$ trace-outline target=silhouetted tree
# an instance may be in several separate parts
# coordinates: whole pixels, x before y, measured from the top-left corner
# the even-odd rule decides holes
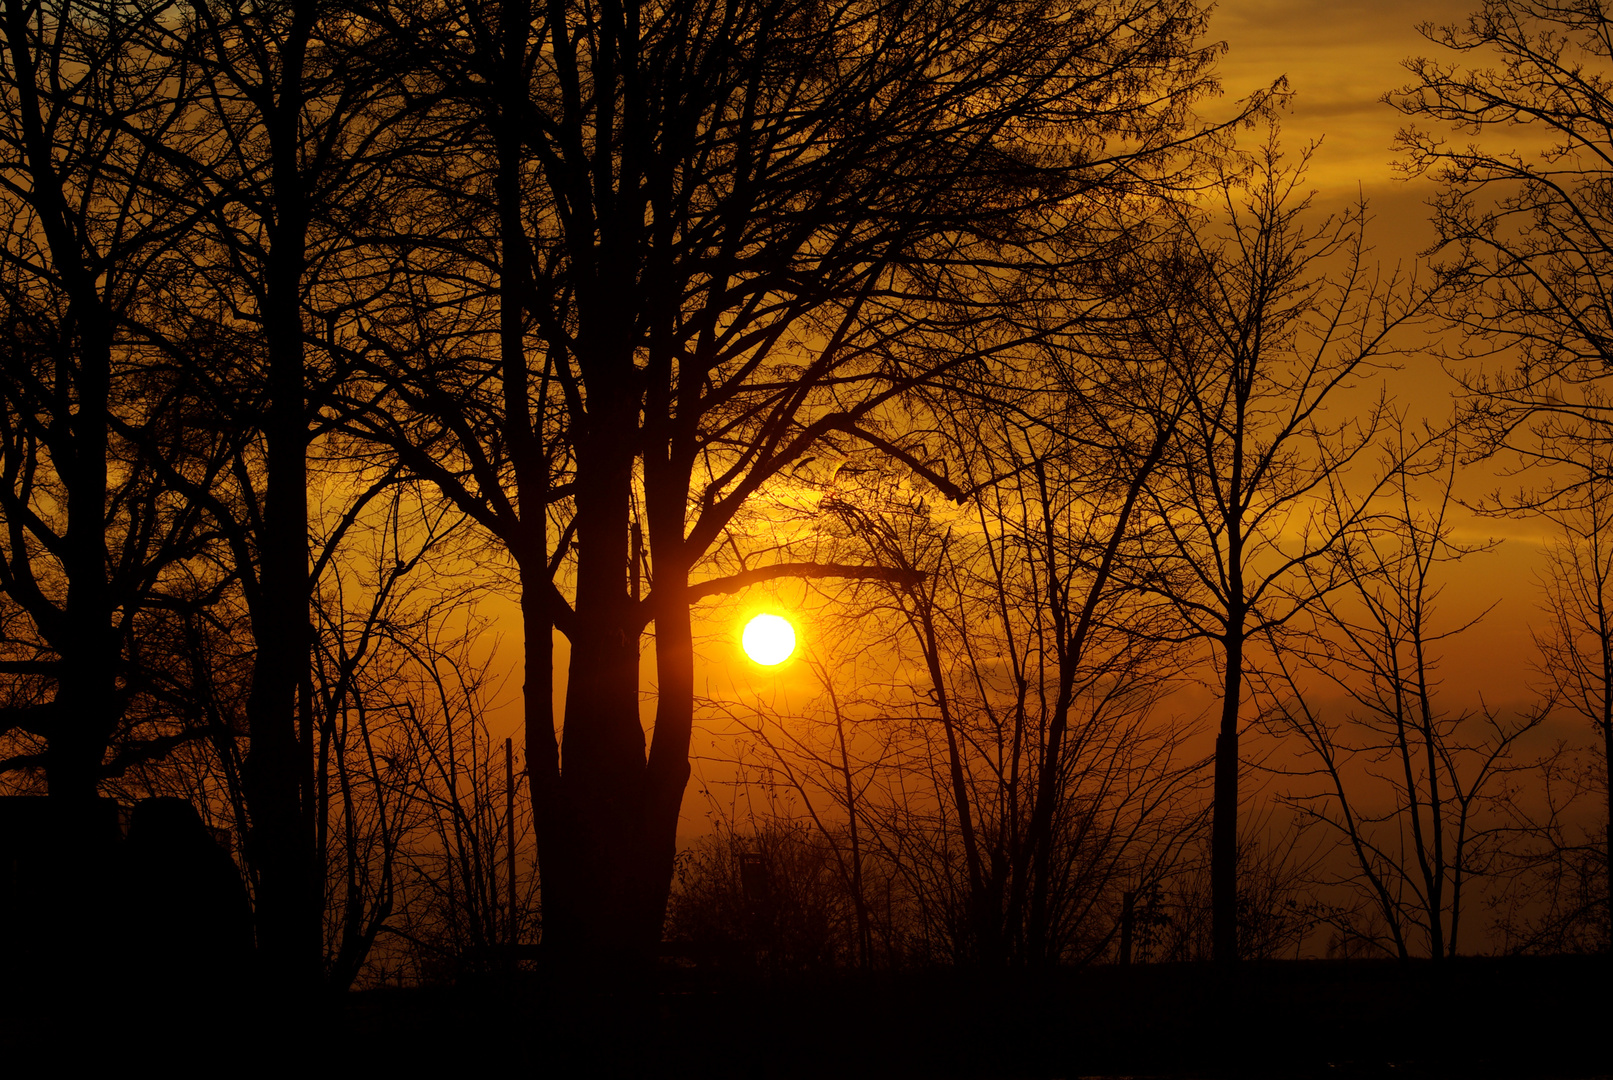
[[[353,426],[388,446],[510,550],[523,596],[529,765],[543,868],[545,941],[557,949],[642,955],[661,932],[693,722],[691,607],[700,599],[780,576],[881,572],[790,564],[745,566],[715,579],[701,575],[737,514],[796,461],[827,444],[871,443],[922,470],[916,448],[884,429],[909,390],[1045,330],[1015,321],[1046,268],[1077,265],[1105,240],[1123,236],[1135,199],[1180,182],[1197,131],[1189,108],[1210,89],[1214,51],[1196,44],[1205,13],[1175,0],[1091,4],[1058,0],[888,1],[833,8],[784,0],[724,5],[699,0],[600,8],[560,4],[534,11],[515,1],[493,8],[384,10],[399,36],[419,41],[418,90],[444,103],[410,180],[390,203],[400,219],[398,304],[370,320],[362,356],[391,401]],[[655,623],[657,712],[649,745],[639,713],[639,640]],[[570,642],[563,749],[551,713],[553,631]]]
[[[1490,0],[1459,24],[1420,27],[1424,38],[1461,56],[1457,64],[1419,57],[1404,61],[1414,80],[1385,98],[1412,120],[1397,138],[1408,171],[1432,177],[1439,185],[1432,212],[1442,272],[1457,286],[1446,312],[1457,333],[1453,370],[1466,396],[1467,418],[1488,452],[1505,451],[1529,465],[1545,467],[1537,486],[1491,506],[1506,511],[1544,510],[1553,522],[1576,532],[1593,523],[1580,515],[1602,497],[1590,491],[1606,481],[1606,465],[1600,449],[1612,416],[1604,383],[1613,360],[1613,261],[1609,254],[1613,231],[1606,191],[1613,172],[1613,138],[1605,121],[1613,108],[1608,66],[1613,60],[1613,17],[1598,3]],[[1556,627],[1546,640],[1555,683],[1572,709],[1595,712],[1596,653],[1582,654],[1577,641],[1595,641],[1597,575],[1595,550],[1570,539],[1548,573],[1548,602]],[[1446,139],[1446,127],[1467,138],[1459,144]]]
[[[835,552],[899,572],[893,581],[834,589],[822,599],[843,611],[818,615],[807,661],[824,693],[814,708],[787,711],[763,701],[724,706],[756,745],[744,763],[799,799],[800,809],[826,837],[846,827],[857,847],[902,877],[939,954],[966,963],[1039,965],[1091,959],[1114,926],[1111,910],[1126,882],[1153,880],[1170,864],[1194,815],[1182,812],[1190,773],[1174,756],[1182,732],[1166,731],[1151,715],[1177,669],[1180,651],[1163,646],[1162,605],[1139,602],[1118,568],[1135,553],[1134,510],[1184,401],[1170,359],[1137,343],[1130,354],[1045,356],[1021,374],[1026,393],[998,383],[973,406],[959,405],[942,423],[943,457],[995,482],[980,484],[964,508],[932,507],[926,495],[882,478],[859,485],[855,461],[833,469],[817,511],[817,536],[840,536]],[[1137,321],[1165,322],[1151,306]]]
[[[1529,424],[1567,411],[1606,422],[1606,404],[1586,401],[1575,392],[1604,378],[1613,356],[1613,311],[1608,292],[1613,225],[1605,193],[1613,167],[1613,137],[1604,121],[1613,108],[1606,66],[1613,57],[1613,20],[1601,4],[1551,0],[1488,0],[1462,24],[1418,27],[1430,42],[1461,55],[1460,64],[1416,56],[1403,62],[1414,80],[1385,98],[1412,121],[1396,138],[1407,172],[1432,177],[1440,187],[1431,204],[1439,269],[1457,286],[1445,311],[1459,334],[1452,340],[1461,359],[1482,359],[1516,348],[1519,361],[1504,356],[1499,367],[1462,366],[1455,370],[1469,398],[1475,430],[1482,429],[1490,446],[1530,452]],[[1464,67],[1470,59],[1495,66]],[[1452,142],[1445,128],[1464,138]]]
[[[1347,588],[1319,592],[1313,607],[1319,619],[1311,665],[1344,695],[1345,715],[1337,718],[1308,700],[1290,657],[1274,649],[1289,694],[1274,704],[1274,720],[1304,743],[1323,780],[1322,791],[1291,796],[1289,802],[1334,833],[1348,853],[1350,871],[1339,879],[1360,891],[1402,960],[1418,951],[1436,960],[1456,955],[1472,889],[1500,867],[1507,848],[1529,829],[1514,800],[1511,777],[1534,763],[1517,761],[1518,743],[1545,718],[1548,705],[1508,719],[1483,706],[1454,713],[1438,706],[1439,646],[1478,623],[1484,612],[1447,629],[1435,622],[1441,568],[1495,544],[1462,544],[1453,539],[1455,444],[1448,437],[1433,443],[1443,459],[1422,474],[1436,488],[1431,498],[1413,488],[1417,477],[1396,471],[1391,491],[1394,507],[1354,525],[1328,555],[1335,567],[1312,570],[1329,585],[1342,578]],[[1414,928],[1423,936],[1420,950],[1412,936]]]
[[[170,259],[174,282],[146,323],[153,349],[185,385],[197,422],[245,434],[227,469],[201,476],[184,456],[149,450],[165,462],[164,479],[203,506],[226,547],[253,644],[239,780],[249,821],[244,849],[255,875],[255,914],[267,974],[286,988],[312,988],[319,976],[319,865],[314,757],[319,723],[310,677],[315,638],[309,604],[320,564],[340,538],[321,537],[325,551],[313,550],[310,489],[332,464],[351,500],[331,515],[342,522],[386,489],[396,474],[370,471],[329,438],[333,392],[345,376],[340,348],[356,307],[372,293],[354,237],[383,212],[375,200],[380,164],[388,159],[397,89],[365,23],[350,6],[320,0],[262,5],[226,1],[171,8],[148,28],[140,46],[175,67],[168,88],[184,121],[144,136],[141,151],[165,163],[171,216],[187,226]]]
[[[1604,948],[1613,932],[1613,866],[1606,822],[1613,819],[1613,794],[1609,794],[1610,764],[1613,759],[1613,546],[1613,465],[1607,431],[1597,422],[1565,426],[1565,438],[1554,447],[1565,460],[1556,462],[1558,475],[1572,468],[1542,512],[1560,532],[1547,549],[1547,564],[1542,576],[1547,627],[1534,635],[1540,652],[1539,668],[1546,695],[1566,711],[1588,722],[1595,737],[1583,778],[1592,793],[1601,795],[1603,826],[1599,853],[1593,835],[1566,830],[1549,845],[1554,890],[1567,885],[1551,913],[1562,939],[1578,940],[1587,928],[1599,925]],[[1586,887],[1584,862],[1601,862],[1599,887]],[[1600,406],[1603,400],[1600,391],[1589,390],[1585,399]],[[1599,914],[1586,909],[1600,906]]]
[[[163,262],[184,229],[165,193],[170,171],[144,144],[175,123],[182,109],[169,92],[174,67],[139,44],[168,11],[164,4],[34,3],[17,0],[4,8],[0,86],[5,118],[0,123],[0,212],[5,218],[0,310],[4,341],[0,377],[0,670],[7,678],[0,733],[11,738],[0,769],[39,769],[52,797],[94,799],[98,783],[196,736],[150,709],[151,668],[163,663],[165,631],[174,611],[205,600],[223,576],[210,561],[211,526],[194,501],[167,484],[144,444],[185,445],[201,474],[217,472],[229,441],[186,430],[181,387],[148,364],[141,326],[159,296],[175,285]]]
[[[460,635],[437,630],[396,657],[400,662],[388,682],[398,703],[391,718],[376,718],[376,782],[387,791],[394,817],[408,823],[396,856],[398,903],[385,928],[409,943],[410,960],[421,971],[444,978],[512,970],[520,962],[515,946],[537,943],[539,925],[530,802],[512,798],[518,764],[488,729],[488,708],[500,682],[489,670],[500,658],[493,654],[477,655],[478,621]],[[466,618],[448,607],[436,614],[441,618]]]
[[[1333,584],[1306,572],[1336,546],[1371,492],[1367,482],[1351,504],[1319,498],[1342,490],[1350,465],[1374,438],[1384,407],[1370,399],[1347,413],[1333,410],[1397,353],[1393,332],[1419,313],[1428,295],[1395,275],[1381,277],[1367,262],[1365,206],[1308,225],[1309,200],[1298,196],[1308,150],[1298,166],[1283,166],[1274,130],[1265,147],[1244,162],[1248,173],[1226,172],[1223,224],[1196,222],[1187,233],[1203,266],[1194,340],[1199,352],[1185,361],[1191,399],[1147,503],[1155,545],[1139,566],[1150,572],[1137,584],[1172,600],[1187,628],[1184,639],[1212,643],[1220,670],[1221,709],[1216,744],[1211,854],[1215,958],[1236,960],[1239,745],[1251,644],[1271,637]]]

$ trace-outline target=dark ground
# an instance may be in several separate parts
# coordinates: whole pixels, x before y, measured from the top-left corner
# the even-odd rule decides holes
[[[1075,1078],[1414,1080],[1613,1080],[1613,963],[1602,957],[1463,959],[1445,965],[1314,961],[1249,964],[1227,973],[1206,965],[1154,965],[1026,975],[971,975],[956,970],[785,979],[664,969],[649,988],[577,990],[574,982],[536,974],[440,988],[359,992],[313,1008],[242,999],[196,987],[158,992],[138,978],[72,982],[47,997],[10,983],[0,1015],[0,1077],[81,1073],[74,1065],[133,1066],[130,1074],[308,1077],[661,1077],[705,1080],[838,1077]]]
[[[421,1066],[451,1045],[450,1061],[470,1068],[505,1061],[521,1076],[630,1075],[702,1078],[956,1077],[1365,1078],[1613,1078],[1613,1011],[1607,958],[1557,958],[1465,958],[1444,965],[1314,961],[1247,965],[1229,974],[1201,965],[1156,965],[1066,972],[1043,978],[971,976],[957,971],[791,980],[666,976],[654,994],[570,994],[530,977],[517,984],[355,994],[327,1018],[326,1030],[340,1037],[328,1049],[356,1073],[383,1057]]]

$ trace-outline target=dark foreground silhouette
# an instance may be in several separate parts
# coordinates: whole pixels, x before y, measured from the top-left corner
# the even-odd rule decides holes
[[[255,986],[252,918],[247,893],[233,860],[206,829],[192,804],[178,798],[146,798],[127,812],[111,799],[75,803],[39,798],[0,798],[0,1046],[8,1063],[66,1064],[77,1058],[141,1060],[159,1052],[172,1061],[237,1041],[233,1033],[265,1013]]]
[[[622,1075],[714,1078],[953,1077],[1368,1078],[1516,1080],[1613,1076],[1608,960],[1602,957],[1463,959],[1444,965],[1317,961],[1250,964],[1228,973],[1206,965],[1154,965],[1055,973],[1049,976],[967,974],[956,970],[789,980],[707,979],[663,972],[653,991],[576,994],[539,976],[456,987],[354,994],[330,1013],[330,1058],[352,1067],[422,1061],[436,1050],[464,1065],[507,1061],[522,1076]]]
[[[506,1069],[521,1077],[619,1076],[725,1078],[933,1077],[1406,1078],[1413,1080],[1553,1080],[1613,1076],[1613,963],[1606,957],[1466,958],[1446,963],[1300,961],[1241,965],[1143,965],[1036,974],[944,970],[781,976],[665,964],[630,980],[575,966],[461,980],[453,985],[292,1001],[264,993],[252,977],[251,934],[245,894],[232,862],[183,801],[154,799],[135,808],[124,839],[114,806],[91,805],[71,820],[20,822],[38,808],[11,806],[12,829],[0,831],[0,919],[7,948],[0,955],[0,1064],[58,1070],[82,1063],[365,1077]]]
[[[331,1076],[410,1076],[502,1070],[528,1077],[814,1078],[861,1077],[1254,1080],[1560,1080],[1610,1077],[1608,964],[1602,958],[1474,959],[1434,967],[1383,962],[1284,962],[1223,972],[1207,965],[1157,965],[1029,975],[972,975],[957,970],[779,980],[696,977],[664,970],[646,985],[586,988],[539,973],[441,987],[363,992],[299,1005],[223,994],[212,1009],[198,1009],[192,996],[162,997],[136,975],[113,996],[87,996],[67,1007],[14,999],[0,1024],[0,1060],[15,1065],[166,1062],[193,1067],[247,1067]]]
[[[242,993],[250,981],[253,956],[253,928],[248,896],[233,861],[208,833],[193,806],[180,798],[150,798],[133,807],[120,865],[122,956],[128,971],[152,991],[148,998],[205,1009],[215,1001]]]

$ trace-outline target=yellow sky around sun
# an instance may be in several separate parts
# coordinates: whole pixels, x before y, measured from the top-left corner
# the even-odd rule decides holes
[[[1227,0],[1214,9],[1209,36],[1230,46],[1220,66],[1226,105],[1285,75],[1295,96],[1282,122],[1283,145],[1293,152],[1310,140],[1322,140],[1308,177],[1322,213],[1365,195],[1375,218],[1368,236],[1380,261],[1407,264],[1433,240],[1423,203],[1433,189],[1426,181],[1401,179],[1392,169],[1392,140],[1404,119],[1379,98],[1407,81],[1401,62],[1408,56],[1441,54],[1416,31],[1417,24],[1460,22],[1477,0],[1367,0],[1351,3]],[[1453,704],[1475,702],[1480,693],[1492,707],[1523,704],[1533,651],[1529,623],[1538,623],[1536,574],[1543,531],[1537,523],[1467,517],[1461,525],[1466,538],[1504,537],[1500,550],[1476,557],[1453,573],[1440,607],[1456,623],[1497,602],[1496,610],[1447,657],[1442,670]],[[814,690],[807,672],[794,662],[764,671],[747,661],[740,650],[739,629],[756,610],[784,607],[803,591],[799,583],[703,606],[696,616],[701,657],[695,677],[701,692],[739,701],[751,695],[806,695]],[[515,665],[490,719],[498,737],[511,733],[521,743],[520,615],[512,598],[499,598],[484,605],[503,636],[499,649],[506,665]],[[1447,416],[1452,383],[1430,357],[1412,357],[1390,389],[1416,415]],[[703,831],[700,762],[685,799],[683,830]],[[1494,470],[1481,466],[1465,474],[1459,488],[1471,496],[1492,490],[1503,483]],[[645,639],[645,726],[653,722],[653,639]],[[556,706],[561,706],[567,653],[563,638],[556,636]],[[803,651],[816,648],[810,620],[799,626]],[[696,756],[708,751],[708,733],[696,732]],[[1200,703],[1183,699],[1179,706],[1192,710]]]

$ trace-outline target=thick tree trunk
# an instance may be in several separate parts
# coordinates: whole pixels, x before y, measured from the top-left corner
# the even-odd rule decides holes
[[[1239,765],[1238,724],[1244,643],[1240,628],[1229,632],[1225,640],[1225,671],[1222,714],[1215,749],[1211,860],[1212,958],[1219,963],[1232,963],[1238,959],[1237,896],[1237,828]]]
[[[647,767],[643,824],[645,843],[641,872],[642,909],[637,918],[635,934],[652,946],[660,940],[673,875],[677,825],[690,770],[688,755],[692,734],[694,690],[692,624],[686,592],[687,570],[674,559],[659,561],[655,586],[659,604],[656,619],[657,706],[655,731]]]
[[[252,617],[257,649],[247,710],[249,748],[241,776],[250,816],[249,854],[258,872],[256,915],[259,948],[267,976],[282,989],[311,988],[319,974],[318,884],[314,879],[312,838],[306,831],[301,802],[305,768],[297,726],[298,693],[308,660],[309,620],[308,521],[306,463],[307,442],[299,307],[294,290],[288,304],[279,289],[270,294],[279,301],[268,314],[271,401],[264,431],[267,450],[263,526],[259,541],[259,599]],[[295,289],[295,278],[281,287]]]
[[[632,445],[620,432],[637,418],[613,417],[602,401],[591,438],[579,449],[576,505],[578,545],[576,603],[566,695],[562,766],[551,820],[543,828],[550,842],[542,861],[545,943],[558,953],[606,958],[631,952],[636,939],[631,928],[641,920],[645,741],[638,713],[639,645],[635,616],[626,594]]]
[[[61,667],[46,757],[47,792],[52,797],[89,802],[97,797],[103,757],[120,712],[116,679],[123,666],[121,649],[113,623],[114,603],[107,577],[109,561],[106,546],[107,465],[111,338],[98,306],[91,298],[72,307],[80,325],[78,370],[74,379],[78,408],[70,420],[71,453],[59,464],[67,492],[67,528],[64,536],[62,563],[68,586],[63,611],[64,640],[60,642]]]
[[[46,790],[51,798],[89,803],[97,799],[102,765],[117,709],[115,688],[110,685],[112,668],[104,651],[89,648],[63,656],[63,683],[55,697],[56,710],[50,729],[45,758]],[[81,680],[84,685],[72,686],[73,682]]]
[[[1608,826],[1604,836],[1604,856],[1607,892],[1605,901],[1607,908],[1607,924],[1609,935],[1607,947],[1609,955],[1613,955],[1613,715],[1609,715],[1609,706],[1605,705],[1602,729],[1604,756],[1604,775]],[[1604,695],[1612,688],[1605,684]]]
[[[95,800],[103,757],[120,712],[116,680],[123,667],[120,644],[112,624],[115,602],[107,575],[106,521],[108,490],[108,437],[113,335],[91,260],[75,222],[81,220],[64,194],[51,135],[47,133],[39,92],[35,86],[37,54],[32,50],[27,6],[11,0],[5,4],[5,42],[12,68],[32,203],[55,271],[70,301],[61,328],[69,355],[57,369],[56,396],[66,415],[57,414],[46,442],[65,491],[67,523],[60,554],[67,589],[58,626],[45,631],[61,660],[45,759],[47,791],[55,799]],[[45,67],[52,65],[45,49]]]
[[[310,647],[307,468],[308,432],[301,292],[305,270],[308,220],[299,162],[300,81],[310,16],[300,10],[283,49],[281,99],[265,116],[270,141],[273,200],[268,223],[270,249],[264,271],[264,330],[267,349],[269,402],[263,425],[266,459],[259,552],[259,596],[252,617],[257,652],[247,710],[250,745],[241,776],[251,818],[248,853],[257,870],[256,923],[262,967],[274,990],[293,993],[311,991],[320,978],[320,892],[310,820],[303,812],[303,795],[311,779],[312,760],[305,760],[298,728],[299,691],[307,671]]]
[[[639,627],[644,617],[626,588],[630,537],[629,487],[633,457],[626,439],[606,439],[579,463],[577,600],[566,695],[563,762],[554,756],[552,731],[529,730],[529,745],[539,747],[533,792],[538,810],[545,944],[563,959],[586,960],[607,970],[641,966],[658,945],[673,874],[677,823],[690,771],[688,758],[693,716],[693,650],[686,567],[682,561],[682,489],[658,499],[655,479],[649,480],[651,532],[657,555],[654,580],[657,683],[655,734],[648,756],[639,711]],[[542,658],[528,644],[528,717],[547,712],[535,695],[549,690],[533,677]]]

